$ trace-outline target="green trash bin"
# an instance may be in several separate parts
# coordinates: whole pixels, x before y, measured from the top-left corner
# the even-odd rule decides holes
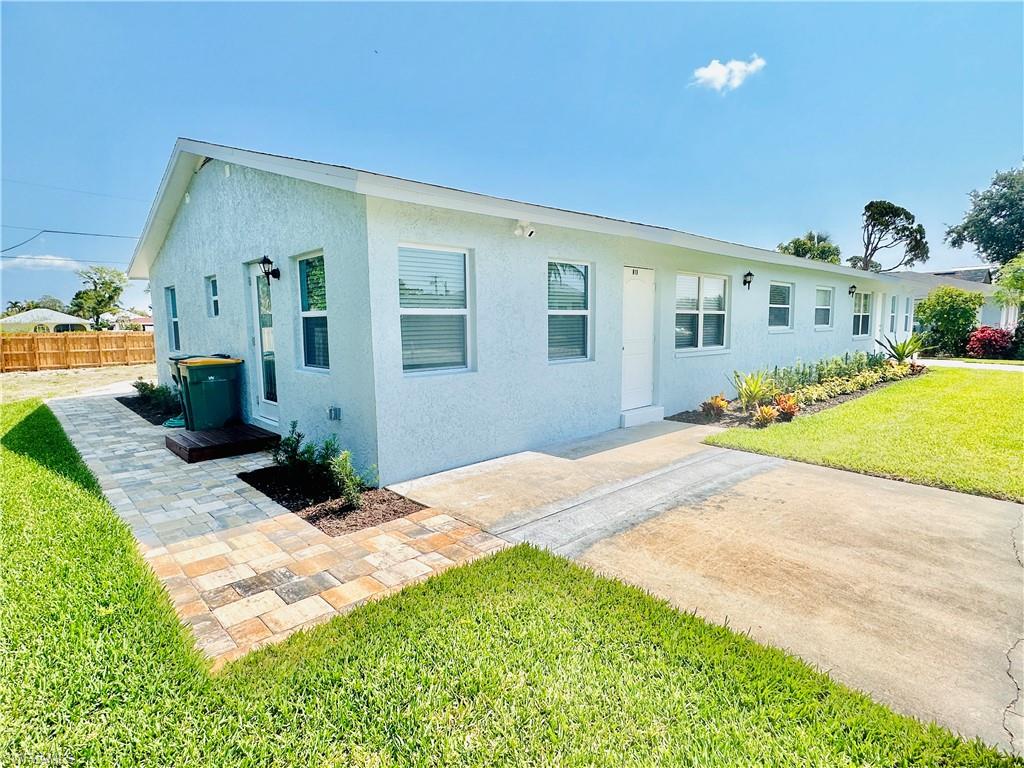
[[[237,358],[207,357],[190,357],[178,361],[178,374],[187,430],[196,431],[216,428],[240,420],[241,413],[239,393],[239,383],[243,361]]]

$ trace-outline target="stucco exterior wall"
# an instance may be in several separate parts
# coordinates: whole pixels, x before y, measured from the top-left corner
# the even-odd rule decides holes
[[[246,360],[242,398],[247,420],[252,420],[257,377],[252,294],[248,266],[266,253],[281,270],[281,279],[271,281],[277,366],[280,431],[287,431],[290,420],[298,420],[300,429],[318,440],[334,432],[362,468],[376,464],[376,419],[371,348],[364,198],[356,194],[211,160],[196,173],[150,274],[158,371],[161,382],[167,383],[168,326],[164,287],[176,288],[182,353],[226,353]],[[327,287],[330,369],[326,371],[303,369],[297,256],[320,250],[324,253]],[[208,317],[204,277],[216,274],[220,298],[220,316]],[[328,421],[327,407],[342,406],[342,421]]]
[[[717,391],[730,392],[728,374],[859,350],[872,350],[885,321],[892,282],[867,276],[832,275],[815,270],[743,261],[623,238],[543,225],[532,239],[513,236],[514,221],[380,199],[369,198],[366,207],[373,323],[372,327],[381,479],[389,482],[617,427],[621,413],[622,287],[624,266],[653,267],[656,279],[654,404],[664,406],[666,415],[690,408]],[[398,288],[398,249],[400,244],[461,248],[470,251],[471,285],[471,366],[465,372],[403,373]],[[593,353],[590,361],[548,362],[546,267],[548,260],[583,261],[593,266]],[[677,352],[674,347],[675,277],[681,270],[729,276],[728,351],[711,353]],[[794,328],[781,333],[768,330],[768,290],[771,279],[795,283]],[[853,339],[851,281],[873,295],[872,335]],[[832,286],[835,298],[833,328],[826,331],[814,330],[814,293],[817,286]],[[749,270],[756,276],[750,289],[742,288],[742,275]],[[896,334],[902,338],[902,294]]]

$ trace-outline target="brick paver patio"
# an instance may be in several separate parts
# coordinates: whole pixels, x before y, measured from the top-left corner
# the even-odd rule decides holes
[[[266,452],[187,465],[163,446],[168,429],[151,425],[109,396],[53,399],[49,404],[122,520],[130,526],[141,551],[168,592],[181,620],[192,627],[199,647],[219,665],[263,644],[279,641],[295,631],[321,623],[368,600],[388,594],[449,567],[497,550],[507,542],[432,508],[376,526],[335,537],[327,535],[237,478],[236,474],[271,464]]]

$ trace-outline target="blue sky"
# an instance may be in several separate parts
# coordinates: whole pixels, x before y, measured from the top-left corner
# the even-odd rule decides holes
[[[493,194],[652,223],[768,248],[812,227],[830,232],[848,255],[860,248],[860,213],[866,201],[882,197],[907,207],[925,224],[933,250],[928,269],[975,263],[971,251],[953,251],[940,242],[944,225],[960,221],[970,189],[986,186],[995,170],[1020,165],[1022,153],[1022,5],[767,4],[533,5],[4,4],[2,10],[2,208],[4,249],[33,234],[16,226],[138,235],[177,135],[348,165]],[[62,268],[7,259],[0,274],[2,300],[52,293],[66,301],[78,285],[70,266],[91,260],[127,264],[135,241],[48,235],[3,255],[59,256]],[[694,71],[714,60],[749,62],[756,53],[765,63],[734,89],[720,91],[694,84]],[[126,300],[144,307],[149,301],[136,284]]]

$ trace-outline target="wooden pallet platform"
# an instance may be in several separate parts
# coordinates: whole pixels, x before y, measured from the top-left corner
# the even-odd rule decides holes
[[[279,442],[280,436],[272,432],[250,424],[239,424],[209,430],[197,431],[183,431],[165,437],[165,444],[167,448],[188,463],[194,463],[212,459],[247,454],[271,448]]]

